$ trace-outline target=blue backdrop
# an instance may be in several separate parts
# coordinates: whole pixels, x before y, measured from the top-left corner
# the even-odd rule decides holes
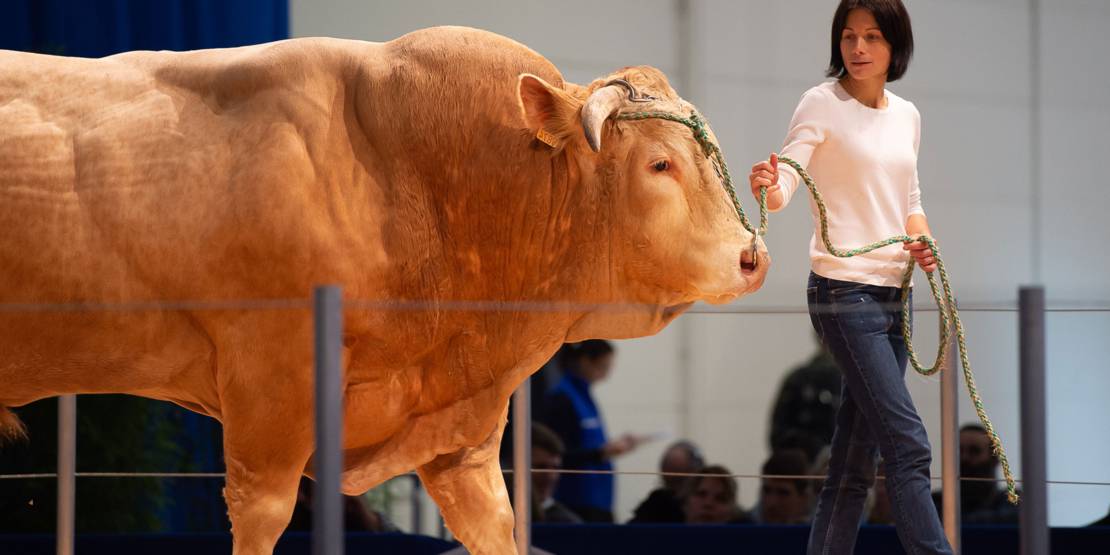
[[[0,6],[0,48],[70,56],[99,57],[130,50],[183,50],[238,46],[282,39],[288,36],[288,0],[6,0]]]

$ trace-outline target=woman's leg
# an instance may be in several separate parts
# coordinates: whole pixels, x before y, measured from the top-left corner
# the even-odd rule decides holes
[[[851,429],[842,433],[841,428],[848,423],[848,415],[838,417],[836,435],[844,435],[841,458],[844,465],[834,483],[830,461],[830,478],[823,491],[811,538],[810,553],[850,553],[854,544],[863,503],[855,503],[858,486],[874,480],[874,458],[850,457],[852,442],[876,445],[883,456],[887,471],[887,486],[900,539],[908,553],[951,553],[930,497],[929,468],[931,453],[923,426],[904,382],[905,354],[891,338],[891,331],[897,327],[900,334],[900,313],[887,304],[898,301],[893,289],[819,279],[815,296],[819,306],[824,300],[826,305],[815,311],[815,325],[840,366],[844,378],[845,400],[851,399],[850,410],[856,411]],[[836,440],[834,436],[833,461],[837,458]]]
[[[870,429],[849,390],[844,386],[832,444],[827,478],[819,494],[816,512],[809,539],[807,552],[811,555],[842,553],[851,553],[855,543],[863,509],[869,489],[874,482],[876,458],[878,450]]]
[[[891,436],[903,439],[899,445],[904,455],[896,459],[883,455],[887,479],[887,490],[900,538],[909,553],[952,553],[931,496],[930,468],[931,452],[926,431],[910,398],[904,379],[908,358],[900,311],[895,310],[892,315],[892,324],[888,333],[888,341],[895,355],[902,375],[897,383],[912,411],[912,418],[900,419],[892,419],[890,425],[898,428],[893,430]],[[888,306],[897,307],[901,300],[897,292],[887,299]],[[916,544],[917,548],[910,548],[911,544]]]
[[[828,475],[820,492],[807,548],[808,555],[852,553],[868,491],[874,481],[876,456],[878,448],[871,430],[855,399],[846,379],[842,386],[841,405],[838,410],[836,426],[832,442]],[[843,344],[838,328],[830,317],[832,309],[828,295],[828,280],[811,274],[807,295],[812,323],[819,336],[834,356],[839,359],[836,352]]]

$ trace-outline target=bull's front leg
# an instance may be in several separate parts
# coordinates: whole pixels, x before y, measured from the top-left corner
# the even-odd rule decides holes
[[[270,555],[277,541],[289,522],[295,504],[299,482],[313,449],[313,386],[311,342],[303,339],[311,336],[311,319],[293,319],[260,313],[243,316],[241,325],[223,331],[227,347],[220,350],[220,390],[227,474],[224,492],[232,527],[234,555]]]
[[[514,520],[498,458],[504,423],[503,418],[482,445],[442,455],[417,469],[424,486],[438,505],[450,530],[473,555],[514,555],[516,551],[513,536]]]

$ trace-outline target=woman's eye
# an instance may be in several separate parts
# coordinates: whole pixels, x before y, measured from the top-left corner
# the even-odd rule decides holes
[[[866,38],[867,40],[873,42],[881,40],[881,36],[872,34],[873,35],[868,35]]]
[[[668,170],[670,166],[668,161],[664,160],[661,160],[654,163],[653,166],[654,170],[658,172],[663,172]]]

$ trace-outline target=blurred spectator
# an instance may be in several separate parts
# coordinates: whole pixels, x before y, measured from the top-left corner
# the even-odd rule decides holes
[[[763,524],[803,524],[808,522],[811,516],[813,501],[811,490],[811,479],[803,478],[772,478],[764,477],[762,480],[759,501],[752,515],[755,522]],[[772,453],[771,457],[762,466],[762,475],[807,476],[811,468],[803,451],[796,449],[789,449]]]
[[[574,364],[577,352],[574,344],[564,344],[547,363],[546,363],[535,373],[531,377],[530,397],[532,402],[532,415],[541,415],[545,413],[545,404],[555,387],[561,382],[567,371],[568,367]]]
[[[772,409],[769,443],[772,451],[791,448],[802,448],[806,450],[811,462],[819,449],[807,446],[815,441],[819,445],[831,445],[836,413],[841,403],[841,377],[839,368],[824,346],[818,340],[817,350],[809,361],[791,371],[783,380]]]
[[[787,430],[779,436],[778,444],[772,448],[772,452],[788,450],[799,450],[805,455],[807,463],[812,466],[818,462],[817,460],[822,451],[829,449],[829,443],[817,436],[807,431],[795,428]]]
[[[867,516],[866,523],[874,525],[894,525],[894,518],[886,486],[884,462],[880,461],[877,465],[875,484],[871,489],[868,501],[871,509],[864,511]]]
[[[395,532],[399,529],[379,512],[368,509],[359,496],[353,496],[343,495],[343,502],[344,531],[381,532]],[[314,481],[302,476],[292,517],[287,529],[295,531],[312,531],[313,499]]]
[[[562,379],[565,374],[565,368],[572,363],[575,352],[574,344],[563,344],[548,361],[529,377],[529,383],[530,413],[534,421],[546,414],[546,402],[555,387]],[[499,458],[503,469],[512,467],[513,450],[512,452],[515,394],[510,399],[507,414],[507,421],[502,435]]]
[[[591,393],[591,386],[607,377],[610,373],[615,355],[612,345],[605,340],[589,340],[573,345],[568,352],[564,376],[546,399],[544,412],[539,420],[551,428],[567,446],[563,462],[565,469],[600,471],[602,474],[567,474],[562,476],[556,487],[554,497],[588,522],[613,522],[614,478],[611,473],[613,467],[611,460],[635,449],[644,439],[628,433],[613,441],[608,439],[600,411]]]
[[[1019,519],[1019,509],[1008,502],[1005,490],[995,480],[1000,461],[991,450],[990,439],[985,428],[978,424],[968,424],[960,427],[959,438],[960,464],[960,478],[975,478],[975,480],[960,480],[960,503],[961,521],[965,524],[1017,524]],[[942,495],[939,490],[932,495],[939,514],[942,508]]]
[[[552,497],[560,477],[556,472],[532,472],[532,494],[534,498],[535,508],[532,519],[536,522],[561,523],[580,523],[583,519]],[[558,470],[562,468],[562,457],[565,450],[564,444],[552,430],[540,423],[533,423],[532,432],[532,468],[538,470]]]
[[[728,469],[719,465],[711,465],[702,469],[700,473],[712,476],[699,476],[692,479],[688,495],[684,499],[685,523],[690,524],[718,524],[751,522],[750,517],[740,509],[737,503],[738,485]]]
[[[687,476],[664,476],[662,478],[663,486],[652,491],[649,495],[634,511],[634,516],[628,523],[681,523],[687,519],[683,510],[683,498],[693,480]],[[664,473],[693,473],[700,472],[704,466],[704,460],[698,448],[691,442],[683,440],[674,443],[664,451],[660,464],[660,471]]]

